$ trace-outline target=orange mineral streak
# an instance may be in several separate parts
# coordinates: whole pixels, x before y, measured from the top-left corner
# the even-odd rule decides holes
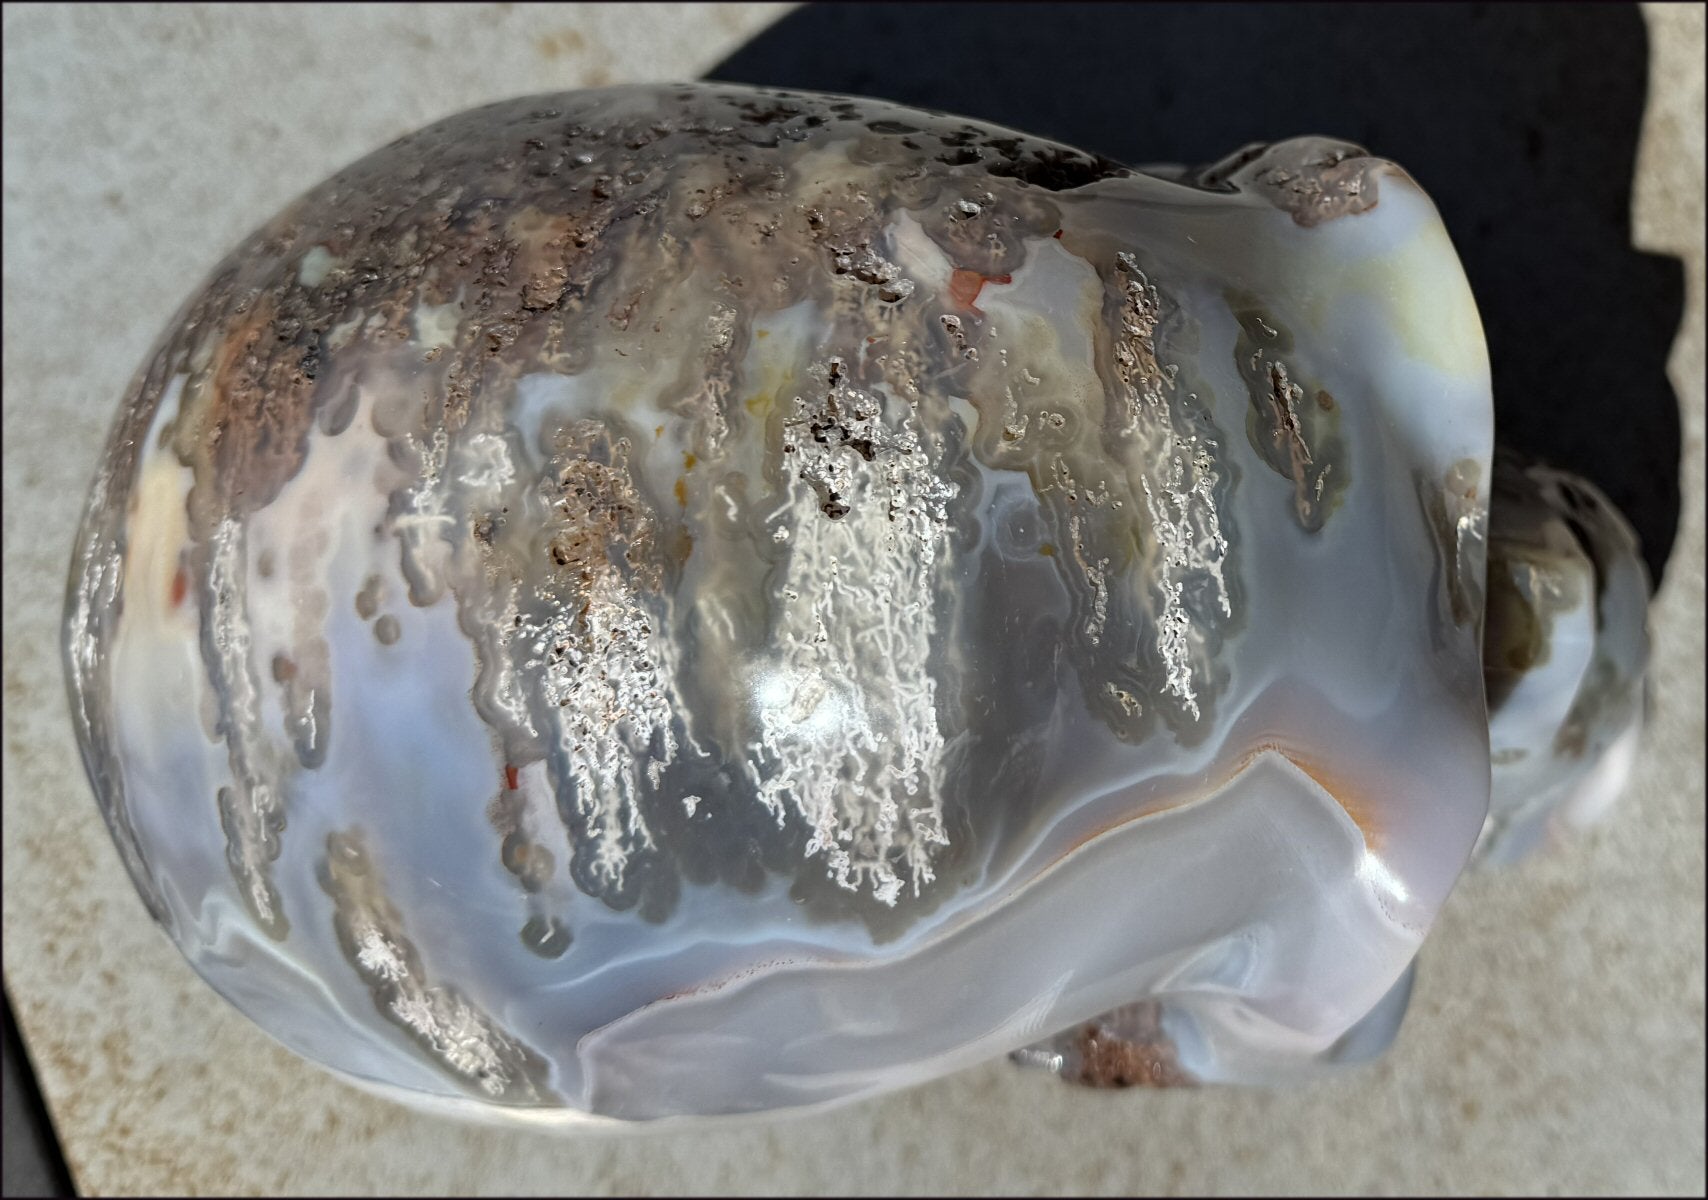
[[[506,788],[511,791],[519,790],[519,768],[512,764],[506,764],[504,769]]]
[[[976,301],[983,287],[989,283],[1004,285],[1012,283],[1012,276],[1008,274],[987,276],[975,271],[957,268],[952,272],[949,287],[950,297],[956,307],[969,310],[978,315],[983,315],[976,306]]]
[[[1077,839],[1060,857],[1069,857],[1084,846],[1134,820],[1147,818],[1194,804],[1223,790],[1248,769],[1264,753],[1277,753],[1318,784],[1339,804],[1362,834],[1367,850],[1373,853],[1380,849],[1382,837],[1372,804],[1316,765],[1277,741],[1267,740],[1255,745],[1229,769],[1191,785],[1183,781],[1178,791],[1152,799],[1143,805],[1142,812],[1124,814]]]
[[[188,579],[184,568],[180,566],[172,578],[170,590],[170,606],[174,609],[180,607],[186,596],[188,588]]]
[[[1274,741],[1260,744],[1242,760],[1239,770],[1243,770],[1261,753],[1272,751],[1285,758],[1315,782],[1340,805],[1363,835],[1367,850],[1375,852],[1380,849],[1383,841],[1375,810],[1375,805],[1367,798],[1316,762]]]

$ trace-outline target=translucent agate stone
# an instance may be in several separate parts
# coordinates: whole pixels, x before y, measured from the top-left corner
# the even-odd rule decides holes
[[[418,1101],[551,1123],[679,1118],[818,1106],[894,1089],[1103,1020],[1073,1051],[1091,1082],[1269,1081],[1374,1053],[1398,1024],[1414,955],[1486,823],[1491,767],[1481,654],[1492,422],[1486,352],[1472,296],[1435,208],[1403,171],[1348,145],[1311,139],[1250,148],[1211,169],[1146,173],[1009,130],[865,100],[716,86],[665,86],[535,96],[466,112],[391,144],[307,193],[231,254],[178,314],[134,383],[105,452],[73,561],[65,644],[75,717],[94,789],[139,892],[199,973],[279,1041],[346,1076]]]
[[[1650,588],[1634,531],[1603,494],[1583,479],[1540,465],[1522,463],[1504,454],[1496,458],[1489,544],[1484,670],[1490,708],[1492,785],[1489,817],[1477,848],[1478,860],[1495,865],[1517,861],[1557,835],[1600,820],[1619,797],[1635,763],[1646,710],[1645,675],[1650,651],[1645,622]]]

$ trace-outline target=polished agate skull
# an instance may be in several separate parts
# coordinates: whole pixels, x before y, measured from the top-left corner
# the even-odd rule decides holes
[[[1497,475],[1484,335],[1448,234],[1424,192],[1396,165],[1320,138],[1249,147],[1212,168],[1142,171],[996,126],[867,100],[701,84],[540,95],[475,109],[400,139],[314,188],[231,253],[173,320],[126,397],[95,482],[73,560],[64,641],[74,716],[92,785],[142,899],[202,976],[279,1041],[348,1077],[419,1102],[566,1124],[796,1110],[876,1094],[1011,1051],[1088,1083],[1274,1081],[1370,1056],[1394,1034],[1420,943],[1475,846],[1507,859],[1617,791],[1640,725],[1646,588],[1627,527],[1586,484],[1517,464]]]

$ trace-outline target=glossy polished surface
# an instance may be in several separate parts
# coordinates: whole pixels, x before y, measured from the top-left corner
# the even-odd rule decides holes
[[[1153,177],[1000,129],[865,101],[698,87],[575,93],[488,106],[403,139],[310,192],[235,253],[176,320],[128,401],[100,475],[75,563],[66,647],[87,765],[140,889],[201,973],[293,1049],[377,1084],[552,1113],[654,1118],[808,1106],[928,1079],[1146,996],[1179,1073],[1197,1080],[1278,1078],[1323,1060],[1395,987],[1484,823],[1489,765],[1479,646],[1491,424],[1481,334],[1451,246],[1428,200],[1397,169],[1328,142],[1291,142],[1177,179]]]

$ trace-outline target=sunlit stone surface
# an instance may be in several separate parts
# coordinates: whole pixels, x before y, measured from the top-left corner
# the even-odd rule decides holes
[[[235,251],[173,322],[126,401],[91,498],[72,572],[66,647],[75,714],[93,784],[141,894],[201,975],[301,1054],[399,1095],[556,1122],[742,1113],[828,1103],[891,1089],[1076,1030],[1028,1054],[1086,1082],[1270,1081],[1378,1052],[1403,1013],[1411,960],[1485,824],[1491,780],[1481,649],[1492,423],[1484,344],[1471,296],[1437,213],[1405,173],[1352,147],[1310,139],[1248,150],[1208,171],[1147,175],[1012,131],[863,100],[696,85],[530,97],[466,113],[392,144],[309,193]]]

